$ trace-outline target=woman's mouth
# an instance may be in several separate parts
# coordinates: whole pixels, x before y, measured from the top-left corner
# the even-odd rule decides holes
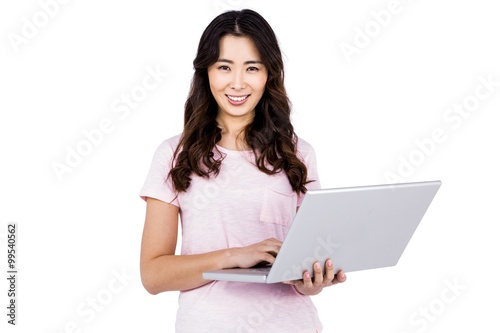
[[[230,103],[233,105],[239,105],[243,104],[247,100],[250,95],[236,96],[230,95],[226,95],[226,96],[228,99],[229,103]]]

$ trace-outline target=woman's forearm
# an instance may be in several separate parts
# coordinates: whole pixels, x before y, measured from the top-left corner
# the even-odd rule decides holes
[[[193,255],[162,255],[146,262],[141,262],[141,278],[144,286],[147,291],[152,294],[157,294],[166,291],[179,291],[192,289],[203,285],[211,281],[202,279],[202,273],[206,271],[233,267],[231,261],[231,248],[217,251]]]

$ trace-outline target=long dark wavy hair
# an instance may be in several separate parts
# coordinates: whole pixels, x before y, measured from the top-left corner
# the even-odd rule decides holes
[[[242,132],[246,143],[253,151],[255,156],[255,163],[259,170],[269,175],[285,172],[293,190],[299,194],[306,192],[307,168],[297,156],[297,138],[290,120],[291,106],[284,85],[284,66],[281,53],[277,39],[270,25],[261,15],[249,9],[238,11],[230,11],[219,15],[208,25],[201,37],[196,57],[193,62],[195,72],[192,80],[189,94],[185,104],[184,127],[179,143],[175,151],[170,174],[175,190],[184,193],[190,185],[192,174],[205,178],[218,175],[223,158],[215,156],[212,152],[221,138],[221,131],[216,121],[218,106],[210,90],[208,74],[208,68],[219,59],[219,40],[226,35],[249,38],[254,42],[262,61],[268,72],[265,90],[261,99],[256,106],[253,122],[247,125]]]

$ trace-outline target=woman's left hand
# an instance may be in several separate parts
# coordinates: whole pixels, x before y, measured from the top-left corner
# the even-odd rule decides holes
[[[326,287],[331,286],[338,283],[342,283],[346,281],[346,276],[344,272],[340,271],[336,274],[334,274],[333,262],[329,259],[325,263],[325,272],[324,274],[321,266],[319,262],[314,263],[313,267],[314,275],[313,279],[307,270],[303,274],[303,279],[301,280],[288,281],[283,283],[293,285],[298,292],[304,295],[314,295],[318,294]]]

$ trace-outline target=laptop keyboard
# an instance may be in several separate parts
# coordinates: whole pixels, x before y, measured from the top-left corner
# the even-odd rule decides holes
[[[251,272],[259,272],[257,273],[269,272],[272,266],[265,266],[263,267],[259,267],[249,268],[248,270]]]

